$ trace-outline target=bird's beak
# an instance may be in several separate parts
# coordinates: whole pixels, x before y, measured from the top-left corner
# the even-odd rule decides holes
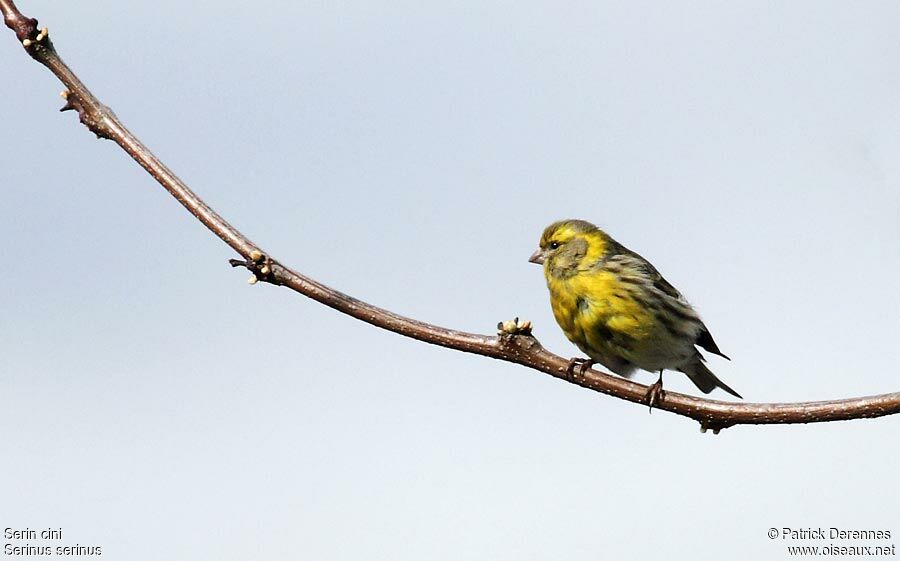
[[[528,261],[535,264],[543,265],[545,260],[545,256],[539,247],[531,256]]]

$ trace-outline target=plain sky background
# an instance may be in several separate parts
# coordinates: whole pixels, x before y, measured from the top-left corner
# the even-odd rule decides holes
[[[62,56],[106,104],[212,206],[278,259],[336,288],[399,313],[452,328],[491,333],[498,321],[518,316],[534,320],[536,337],[558,355],[576,355],[552,319],[541,271],[527,261],[545,224],[565,216],[592,220],[650,260],[696,305],[731,362],[711,357],[711,369],[752,402],[816,400],[896,392],[900,297],[900,6],[897,2],[373,1],[309,2],[19,1],[19,8],[48,27]],[[247,272],[229,268],[230,250],[203,228],[111,142],[94,140],[72,113],[58,114],[60,83],[25,55],[5,27],[0,36],[3,108],[0,202],[3,273],[0,277],[0,527],[64,528],[63,544],[102,545],[104,558],[119,560],[414,560],[787,559],[786,545],[823,545],[768,539],[770,526],[891,530],[894,540],[861,545],[900,544],[899,417],[808,426],[732,428],[717,436],[699,433],[696,422],[593,393],[521,367],[419,343],[363,324],[283,289],[246,285]],[[697,393],[683,375],[669,374],[667,388]]]

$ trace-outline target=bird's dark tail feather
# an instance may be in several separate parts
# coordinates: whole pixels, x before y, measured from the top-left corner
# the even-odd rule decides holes
[[[738,398],[743,399],[741,395],[727,385],[714,375],[699,358],[688,365],[683,366],[680,370],[687,375],[696,386],[703,392],[708,394],[717,387]]]

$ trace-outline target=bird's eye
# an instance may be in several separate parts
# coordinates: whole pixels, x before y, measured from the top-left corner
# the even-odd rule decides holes
[[[549,248],[552,250],[558,249],[560,247],[560,243],[556,241],[554,241],[549,244]]]

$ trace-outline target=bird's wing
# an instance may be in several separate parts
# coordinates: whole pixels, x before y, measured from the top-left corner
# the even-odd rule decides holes
[[[678,300],[685,301],[680,292],[659,273],[657,269],[648,261],[640,255],[624,247],[619,244],[618,251],[606,259],[606,265],[616,265],[620,267],[625,271],[636,273],[640,275],[653,286],[665,294]]]
[[[606,263],[619,268],[623,271],[636,272],[655,288],[661,292],[679,302],[694,314],[693,309],[679,291],[661,275],[653,265],[643,257],[619,244],[617,248],[617,252],[606,259]],[[721,351],[704,323],[697,316],[696,320],[701,324],[696,344],[708,352],[718,355],[729,360],[731,359]]]
[[[721,352],[705,325],[703,325],[702,330],[698,336],[696,344],[708,352],[718,355],[728,360],[732,360],[728,356]]]

